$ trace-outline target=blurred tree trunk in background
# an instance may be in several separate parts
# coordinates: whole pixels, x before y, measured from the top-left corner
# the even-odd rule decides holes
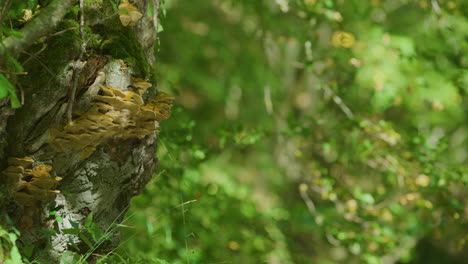
[[[0,99],[0,149],[1,171],[8,166],[7,159],[11,157],[21,158],[30,157],[35,161],[33,165],[46,164],[52,167],[51,175],[63,178],[57,188],[61,192],[48,202],[44,202],[37,208],[19,206],[11,197],[3,180],[0,196],[0,209],[2,213],[2,225],[7,226],[4,214],[8,215],[21,231],[20,245],[24,248],[32,249],[32,253],[47,263],[57,263],[64,252],[70,250],[91,253],[107,253],[118,245],[118,232],[115,228],[123,219],[131,198],[142,190],[153,174],[157,161],[155,153],[157,139],[154,133],[140,139],[131,137],[124,139],[111,138],[87,153],[72,150],[57,153],[49,143],[51,129],[63,127],[67,122],[68,103],[75,85],[76,98],[73,108],[73,121],[92,106],[88,90],[90,86],[99,89],[100,84],[128,91],[133,76],[153,82],[154,49],[156,34],[158,0],[138,0],[118,17],[118,1],[84,1],[84,26],[80,32],[80,9],[78,0],[44,1],[40,10],[19,30],[24,37],[16,40],[12,35],[3,41],[8,50],[0,49],[1,66],[8,79],[15,84],[18,96],[24,105],[17,109],[10,108],[8,99]],[[27,75],[8,74],[7,64],[9,60],[17,60],[24,68]],[[98,234],[97,227],[111,239],[92,239],[92,235]],[[63,232],[71,233],[81,232],[91,243]],[[155,89],[150,88],[144,96],[145,100],[155,95]],[[39,231],[44,228],[52,228],[57,233],[47,234]],[[129,25],[124,27],[126,14],[130,19]],[[83,32],[87,50],[82,50]],[[71,146],[62,145],[63,150]]]

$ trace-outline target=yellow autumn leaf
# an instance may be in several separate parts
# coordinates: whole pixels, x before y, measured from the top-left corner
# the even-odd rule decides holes
[[[347,32],[341,31],[336,31],[338,32],[334,32],[331,39],[332,40],[332,44],[337,47],[342,47],[349,48],[353,46],[355,42],[355,38],[353,34]]]

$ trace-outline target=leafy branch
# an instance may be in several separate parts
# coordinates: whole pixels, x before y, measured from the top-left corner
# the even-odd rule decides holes
[[[8,53],[15,54],[24,49],[35,42],[40,38],[46,35],[54,28],[55,28],[72,6],[76,4],[77,0],[53,0],[48,6],[44,7],[38,15],[21,29],[19,32],[23,37],[19,38],[12,36],[7,37],[3,42],[4,46],[0,46],[0,58],[3,58]]]

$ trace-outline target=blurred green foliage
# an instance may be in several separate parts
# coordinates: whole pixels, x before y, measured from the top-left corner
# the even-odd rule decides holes
[[[131,209],[121,227],[124,234],[123,243],[108,257],[99,263],[280,263],[313,264],[346,263],[386,264],[395,263],[465,263],[468,258],[468,213],[467,208],[468,162],[468,3],[464,0],[236,0],[166,0],[161,15],[160,43],[156,70],[159,88],[174,95],[177,102],[170,119],[162,123],[158,149],[159,169],[144,193],[134,199]],[[15,94],[0,73],[0,97]],[[37,1],[14,1],[15,5],[27,5],[31,10]],[[0,33],[3,37],[13,33],[2,27]],[[9,70],[21,72],[11,61]],[[8,14],[19,19],[21,12]],[[9,245],[17,238],[10,236]],[[0,238],[6,240],[7,231]]]
[[[6,230],[0,225],[0,259],[2,264],[21,264],[22,260],[21,255],[15,243],[19,235],[19,231],[15,229],[11,230]]]
[[[174,263],[429,263],[425,251],[438,249],[437,263],[462,263],[467,257],[468,221],[466,188],[468,183],[467,148],[468,5],[465,1],[344,0],[182,1],[166,1],[158,63],[159,87],[175,95],[177,103],[171,118],[162,125],[159,151],[160,165],[157,175],[142,195],[135,198],[125,234],[129,238],[118,250],[120,255],[158,257]]]

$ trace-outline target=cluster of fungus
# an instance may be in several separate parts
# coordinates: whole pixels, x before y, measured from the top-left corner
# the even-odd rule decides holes
[[[80,158],[84,159],[90,156],[95,150],[97,146],[111,138],[127,139],[132,138],[136,138],[140,139],[148,135],[156,133],[159,127],[159,122],[168,118],[170,114],[170,110],[173,102],[173,98],[163,92],[159,92],[156,97],[145,104],[142,96],[151,84],[135,78],[133,86],[138,90],[136,92],[130,91],[124,91],[111,87],[101,86],[101,91],[98,95],[94,95],[91,109],[86,112],[72,123],[66,125],[60,129],[51,129],[49,142],[56,152],[76,151],[80,151]]]
[[[36,206],[42,202],[46,202],[52,198],[59,191],[54,189],[61,178],[59,177],[53,177],[50,173],[53,168],[49,165],[42,164],[33,167],[34,160],[28,157],[22,158],[18,158],[10,157],[8,160],[8,167],[3,172],[9,192],[18,204],[28,207]]]
[[[127,26],[135,26],[138,21],[140,20],[143,15],[139,12],[138,8],[133,5],[127,0],[123,0],[121,4],[118,6],[119,12],[119,17],[122,24],[122,25]]]

